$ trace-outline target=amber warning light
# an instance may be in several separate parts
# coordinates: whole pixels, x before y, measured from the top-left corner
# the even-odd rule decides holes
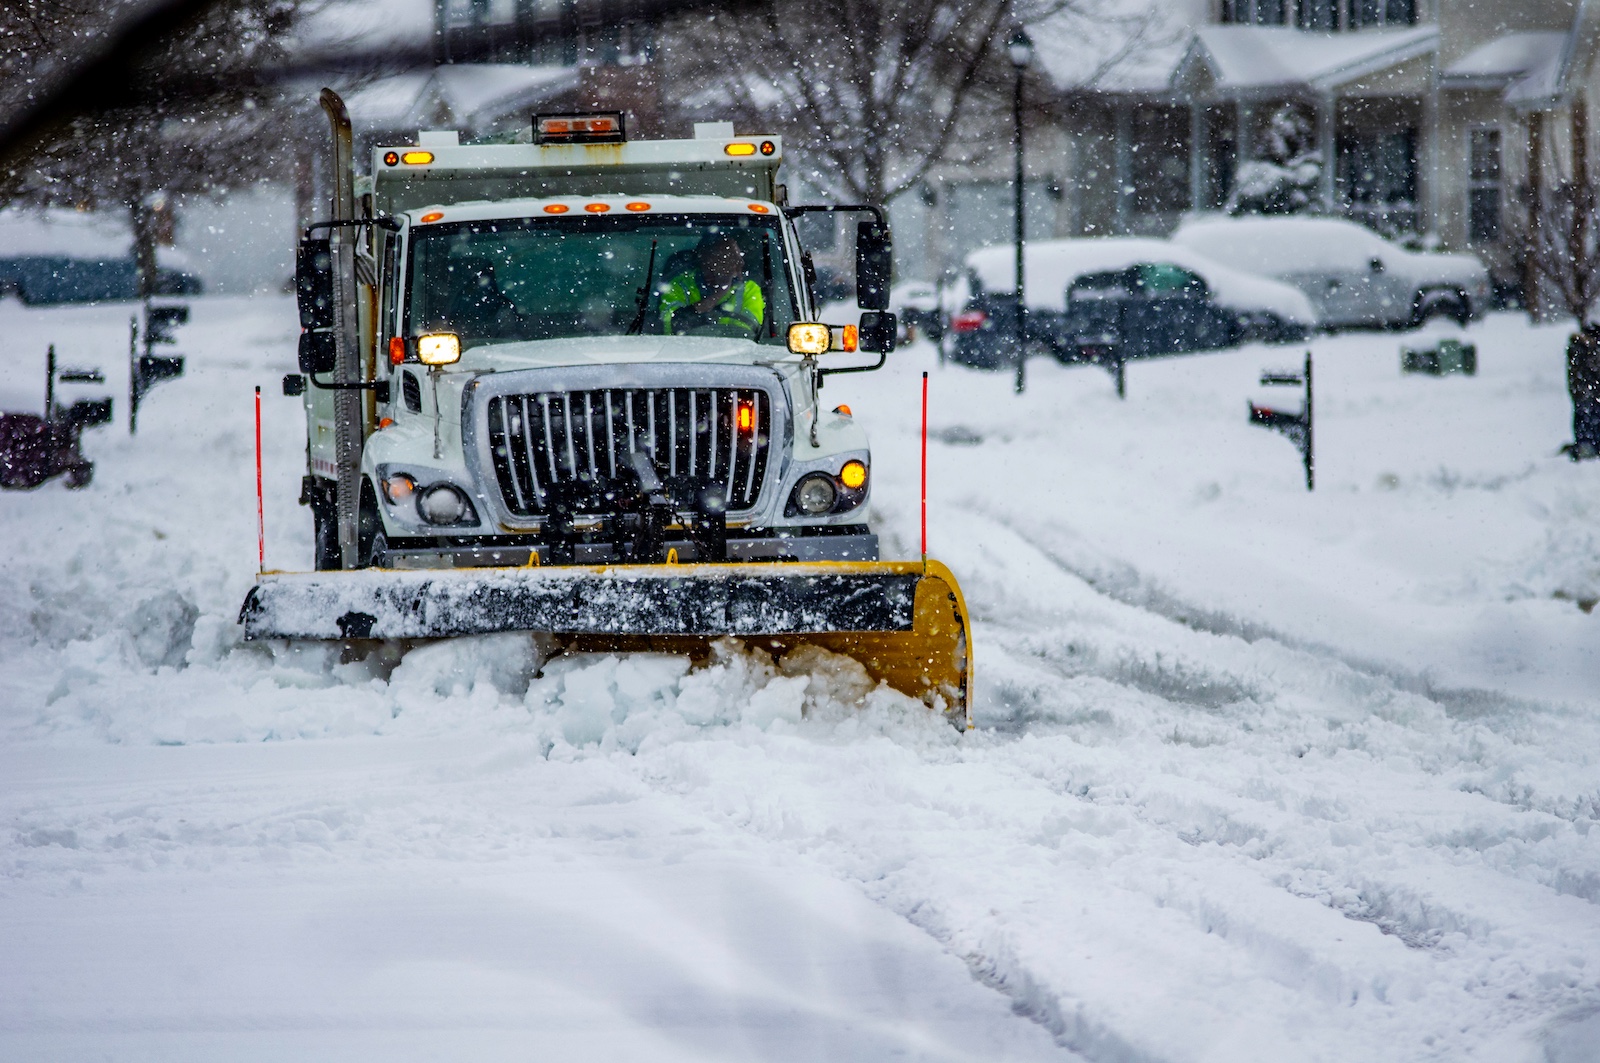
[[[534,119],[534,140],[535,144],[622,143],[626,141],[624,111],[575,114],[536,115]]]

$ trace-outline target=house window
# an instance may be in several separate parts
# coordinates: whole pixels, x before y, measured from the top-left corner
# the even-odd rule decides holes
[[[1286,9],[1291,0],[1223,0],[1222,22],[1226,24],[1284,25],[1286,21]]]
[[[1348,133],[1340,137],[1338,176],[1341,195],[1345,202],[1360,207],[1381,207],[1416,203],[1417,182],[1416,131],[1411,128],[1397,131],[1377,133],[1362,131]]]
[[[1352,29],[1381,26],[1415,25],[1416,21],[1416,0],[1349,0],[1347,16],[1347,26]]]
[[[1139,213],[1160,213],[1180,211],[1189,208],[1189,114],[1185,107],[1142,106],[1134,110],[1132,117],[1130,175],[1133,192],[1133,210]]]
[[[1332,31],[1337,29],[1337,0],[1297,0],[1296,17],[1297,25],[1304,29],[1311,30]]]
[[[1469,218],[1469,239],[1474,242],[1494,242],[1500,234],[1502,181],[1500,131],[1494,129],[1477,129],[1470,133],[1470,147],[1468,196]]]

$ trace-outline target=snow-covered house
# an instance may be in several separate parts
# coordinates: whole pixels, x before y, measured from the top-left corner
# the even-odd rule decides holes
[[[1075,231],[1163,232],[1185,211],[1223,208],[1245,163],[1283,152],[1279,127],[1286,113],[1299,118],[1307,135],[1298,155],[1308,166],[1315,207],[1360,218],[1382,230],[1425,234],[1444,247],[1477,251],[1492,263],[1501,282],[1514,283],[1519,275],[1521,219],[1515,207],[1529,180],[1529,144],[1543,139],[1546,168],[1571,169],[1556,158],[1571,155],[1549,114],[1592,94],[1597,0],[1520,0],[1515,4],[1485,4],[1467,0],[1211,0],[1204,23],[1187,36],[1170,67],[1152,65],[1092,87],[1062,89],[1063,121],[1077,136]]]
[[[1385,232],[1415,233],[1442,247],[1481,254],[1507,288],[1521,283],[1528,185],[1571,175],[1573,112],[1596,104],[1595,55],[1600,42],[1600,0],[1221,0],[1169,0],[1156,8],[1166,18],[1117,61],[1098,68],[1079,34],[1052,35],[1049,24],[1036,28],[1038,78],[1028,84],[1038,128],[1028,129],[1028,231],[1030,235],[1158,234],[1170,231],[1186,211],[1221,209],[1242,192],[1238,179],[1294,181],[1311,208],[1356,217]],[[1009,238],[1009,159],[997,158],[989,169],[948,169],[931,182],[922,213],[933,259],[949,268],[971,242],[961,215],[982,199],[992,240]]]

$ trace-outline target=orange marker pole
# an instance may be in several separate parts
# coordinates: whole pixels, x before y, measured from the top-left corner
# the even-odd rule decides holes
[[[262,459],[262,420],[261,387],[255,386],[255,461],[258,520],[258,572],[264,572],[264,515]]]
[[[925,370],[922,374],[921,418],[921,486],[920,501],[921,553],[925,564],[928,551],[927,544],[927,446],[928,424],[928,375]]]

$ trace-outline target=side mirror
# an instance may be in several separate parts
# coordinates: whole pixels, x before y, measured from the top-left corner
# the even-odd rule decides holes
[[[857,277],[857,303],[863,310],[882,311],[888,309],[892,258],[892,248],[888,230],[875,222],[861,222],[857,227],[856,267]]]
[[[888,353],[895,350],[898,324],[896,314],[880,311],[869,311],[861,315],[859,324],[858,345],[860,350],[873,353]]]
[[[305,331],[300,334],[298,353],[298,361],[300,370],[305,373],[312,374],[332,372],[335,368],[337,352],[334,333],[325,331],[319,332]]]
[[[296,272],[297,298],[301,328],[309,330],[333,328],[334,322],[334,280],[330,239],[302,239],[297,249]]]
[[[1369,263],[1370,271],[1374,274],[1380,274],[1384,272],[1386,267],[1384,261],[1378,257],[1373,257]]]

